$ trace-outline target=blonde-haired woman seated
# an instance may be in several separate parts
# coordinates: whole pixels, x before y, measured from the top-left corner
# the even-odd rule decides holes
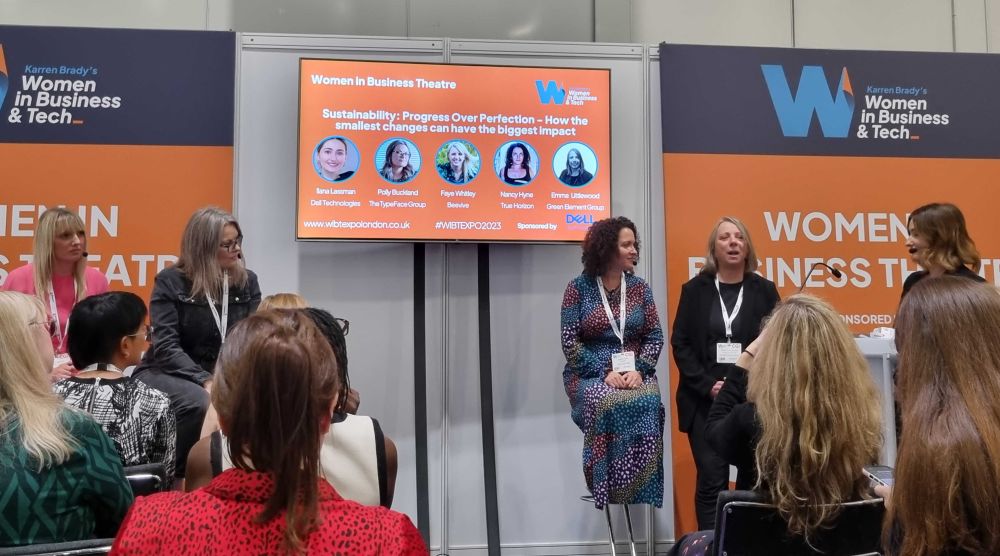
[[[903,298],[896,321],[896,342],[899,355],[897,374],[897,396],[902,412],[902,428],[888,518],[885,522],[886,552],[891,555],[923,556],[1000,555],[1000,404],[1000,292],[994,287],[955,275],[923,279]]]
[[[709,412],[707,431],[709,441],[722,458],[739,469],[737,488],[755,490],[763,494],[787,522],[788,532],[807,539],[837,518],[837,504],[871,497],[869,482],[863,475],[862,467],[876,462],[881,444],[880,400],[868,366],[842,318],[828,303],[808,294],[798,294],[779,304],[762,334],[742,353]],[[685,546],[710,547],[711,532],[699,532],[677,544],[682,552]],[[703,554],[691,550],[679,554]]]
[[[39,300],[19,292],[0,292],[0,490],[0,547],[71,541],[114,535],[133,498],[114,444],[89,415],[70,408],[51,392],[47,376],[53,362],[53,349],[49,330],[54,325]]]

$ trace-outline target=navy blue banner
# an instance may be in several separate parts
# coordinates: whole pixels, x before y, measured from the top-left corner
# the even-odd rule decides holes
[[[996,91],[1000,90],[1000,55],[986,54],[925,53],[702,46],[660,44],[663,153],[705,153],[974,158],[1000,158],[1000,102],[996,102]]]
[[[0,143],[41,143],[233,146],[235,56],[235,33],[228,32],[176,31],[0,26]]]

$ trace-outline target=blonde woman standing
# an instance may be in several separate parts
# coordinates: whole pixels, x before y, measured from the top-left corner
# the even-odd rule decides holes
[[[68,317],[74,305],[86,297],[106,292],[109,288],[107,279],[97,269],[87,266],[87,239],[83,221],[78,215],[64,208],[53,208],[45,211],[39,219],[34,237],[32,262],[12,271],[2,286],[3,290],[19,292],[35,296],[41,300],[55,324],[51,340],[56,354],[55,365],[50,375],[53,382],[67,378],[75,372],[67,354],[66,340],[68,329]]]
[[[51,392],[46,376],[52,366],[53,352],[48,329],[52,323],[39,300],[18,292],[0,292],[0,450],[0,473],[5,494],[0,499],[0,547],[80,540],[94,537],[114,536],[133,498],[117,453],[111,441],[91,417],[66,406]]]
[[[156,277],[149,305],[151,324],[155,331],[150,348],[133,374],[140,381],[167,394],[176,413],[177,440],[175,477],[183,479],[189,450],[199,438],[209,403],[209,394],[206,387],[213,375],[215,364],[228,329],[254,312],[262,299],[256,275],[245,267],[241,248],[243,237],[238,223],[232,215],[216,207],[206,207],[195,212],[189,220],[182,237],[180,258],[175,265],[160,272]]]

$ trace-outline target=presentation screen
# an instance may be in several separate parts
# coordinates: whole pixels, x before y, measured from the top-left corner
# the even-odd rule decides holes
[[[300,59],[297,185],[297,238],[307,240],[468,241],[485,242],[569,242],[581,240],[592,222],[610,216],[610,70],[602,69],[539,68]]]

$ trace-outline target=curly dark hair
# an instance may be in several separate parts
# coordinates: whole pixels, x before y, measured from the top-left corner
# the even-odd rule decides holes
[[[620,231],[624,228],[630,229],[636,237],[635,249],[638,253],[640,247],[639,236],[634,223],[626,217],[614,217],[595,222],[587,232],[582,245],[582,255],[581,260],[584,266],[584,274],[591,276],[599,276],[607,269],[608,265],[618,254],[618,239]]]
[[[333,351],[341,377],[339,399],[335,408],[334,412],[343,412],[348,399],[350,388],[350,382],[348,372],[348,364],[346,344],[346,339],[340,326],[332,314],[323,309],[312,307],[302,309],[323,334],[329,343]]]

